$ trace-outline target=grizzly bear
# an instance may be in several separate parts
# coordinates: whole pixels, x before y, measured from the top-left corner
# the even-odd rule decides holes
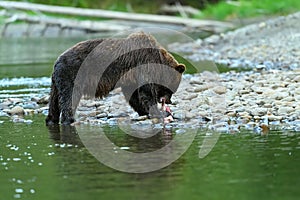
[[[177,62],[172,55],[165,50],[155,39],[152,35],[141,32],[137,32],[123,38],[112,38],[88,40],[79,43],[62,53],[55,63],[53,72],[49,104],[49,111],[46,120],[46,125],[58,124],[61,116],[61,123],[67,125],[74,122],[74,114],[82,96],[93,98],[101,98],[107,96],[115,87],[121,87],[123,93],[130,106],[140,115],[147,115],[149,116],[159,114],[157,105],[163,97],[166,103],[171,103],[171,96],[177,89],[181,80],[182,75],[185,70],[185,66]]]

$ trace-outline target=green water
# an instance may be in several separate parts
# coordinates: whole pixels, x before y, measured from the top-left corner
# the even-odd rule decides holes
[[[169,166],[158,171],[145,174],[129,174],[116,171],[105,166],[92,156],[84,146],[75,130],[63,128],[49,130],[44,125],[43,116],[36,116],[31,119],[35,122],[29,125],[21,124],[14,124],[4,117],[0,119],[5,121],[0,127],[0,186],[0,199],[126,199],[258,199],[298,199],[300,192],[298,186],[300,182],[300,134],[293,132],[272,131],[267,135],[263,136],[248,132],[242,132],[234,135],[222,134],[211,152],[203,159],[198,158],[199,146],[202,144],[206,131],[199,131],[188,151],[179,159]],[[107,128],[111,138],[117,138],[121,146],[120,140],[127,145],[133,142],[115,127]],[[162,137],[161,139],[153,142],[152,146],[160,145],[167,138]]]
[[[0,78],[23,77],[33,77],[50,76],[52,70],[52,66],[59,54],[60,54],[68,48],[72,46],[85,38],[0,38]]]
[[[41,115],[25,117],[32,120],[33,124],[15,123],[8,117],[0,117],[0,200],[17,199],[59,199],[73,200],[80,199],[240,199],[298,199],[300,195],[300,137],[299,133],[280,130],[270,131],[268,135],[259,135],[252,132],[243,131],[236,134],[222,134],[211,152],[203,160],[198,157],[200,148],[207,131],[199,130],[192,144],[183,156],[167,167],[158,171],[144,174],[129,174],[114,170],[100,163],[83,145],[75,129],[63,127],[48,129],[44,124],[45,116]],[[0,84],[0,94],[18,95],[22,97],[28,95],[37,95],[41,92],[48,93],[49,79],[54,61],[61,52],[84,38],[67,38],[6,39],[0,38]],[[134,140],[127,136],[116,127],[106,127],[106,134],[120,146],[136,145]],[[170,142],[170,137],[158,137],[143,146],[139,147],[141,151],[150,147],[159,147],[163,144]],[[34,94],[33,89],[40,89],[40,87],[46,88]],[[46,81],[41,77],[46,77]],[[176,135],[173,131],[171,135]]]

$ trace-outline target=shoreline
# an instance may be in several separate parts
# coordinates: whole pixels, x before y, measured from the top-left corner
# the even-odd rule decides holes
[[[298,32],[300,25],[293,22],[300,20],[300,12],[284,17],[280,17],[256,24],[250,25],[224,34],[214,35],[203,40],[199,40],[192,44],[181,45],[181,49],[177,44],[171,46],[189,54],[189,58],[195,61],[212,60],[217,63],[225,65],[232,69],[242,67],[251,67],[252,71],[237,72],[233,71],[219,74],[207,72],[191,75],[185,74],[178,90],[173,96],[173,103],[170,107],[177,121],[166,125],[170,128],[207,128],[212,131],[232,133],[244,128],[248,130],[252,130],[259,133],[263,133],[274,127],[296,131],[300,131],[300,36]],[[78,115],[77,120],[84,124],[103,125],[116,125],[121,123],[120,118],[134,119],[129,123],[134,125],[162,128],[162,124],[155,120],[144,120],[138,117],[126,102],[120,90],[116,89],[108,97],[101,100],[83,100],[77,111]],[[36,98],[26,102],[21,99],[7,99],[0,102],[0,116],[17,116],[11,118],[13,122],[33,123],[22,119],[23,114],[47,114],[47,96],[43,98]],[[200,48],[196,47],[200,44]]]
[[[207,72],[191,75],[185,75],[178,90],[173,96],[173,104],[169,105],[174,115],[175,121],[166,125],[166,129],[191,129],[205,128],[212,131],[228,133],[234,133],[238,132],[242,129],[253,131],[257,133],[264,133],[271,129],[283,129],[296,131],[300,131],[300,69],[291,71],[282,71],[278,70],[253,72],[236,72],[232,71],[220,74]],[[121,125],[125,123],[142,128],[164,128],[162,122],[157,119],[147,119],[144,117],[140,117],[132,110],[121,92],[120,88],[117,88],[107,97],[101,100],[82,100],[77,110],[76,124],[87,124],[101,126],[112,126]],[[26,100],[18,98],[10,98],[3,100],[0,104],[0,116],[10,117],[12,122],[17,123],[24,123],[31,124],[35,121],[26,120],[27,116],[39,114],[47,115],[47,109],[48,95],[41,98],[31,98],[31,100]]]

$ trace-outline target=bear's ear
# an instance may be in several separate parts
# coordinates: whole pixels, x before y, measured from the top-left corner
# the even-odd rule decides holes
[[[186,68],[184,64],[178,64],[175,68],[175,70],[182,74],[185,70]]]
[[[159,50],[160,52],[162,57],[166,57],[168,54],[168,53],[164,48],[160,48]]]

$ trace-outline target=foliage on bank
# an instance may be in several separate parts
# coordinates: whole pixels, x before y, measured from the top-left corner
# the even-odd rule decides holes
[[[121,0],[103,0],[99,1],[89,0],[71,0],[73,1],[65,0],[27,0],[27,2],[66,6],[89,8],[94,8],[128,12],[145,13],[150,13],[155,14],[159,13],[161,6],[164,4],[174,5],[177,1],[182,5],[188,5],[200,10],[199,13],[193,16],[194,18],[222,20],[229,20],[243,18],[248,18],[264,16],[283,15],[295,12],[300,10],[300,1],[290,0],[279,1],[269,0],[154,0],[150,1],[140,0],[129,0],[125,1]]]

